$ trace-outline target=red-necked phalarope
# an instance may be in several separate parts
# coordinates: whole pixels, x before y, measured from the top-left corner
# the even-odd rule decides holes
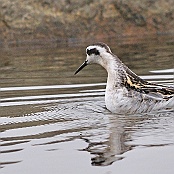
[[[98,43],[91,45],[86,48],[86,53],[87,57],[84,63],[79,67],[75,73],[76,74],[86,66],[89,64],[97,63],[104,67],[108,73],[107,83],[105,95],[105,102],[107,109],[114,113],[139,113],[157,111],[164,109],[174,109],[174,88],[150,83],[142,79],[133,72],[124,64],[120,60],[117,56],[112,53],[110,49],[106,44],[102,43]]]

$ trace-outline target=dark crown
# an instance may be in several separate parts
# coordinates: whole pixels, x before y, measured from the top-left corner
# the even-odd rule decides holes
[[[91,49],[87,49],[86,52],[90,57],[91,54],[100,55],[99,51],[95,48]]]

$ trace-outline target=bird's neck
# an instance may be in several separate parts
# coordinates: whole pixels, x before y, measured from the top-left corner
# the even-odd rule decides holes
[[[107,84],[113,88],[117,87],[121,87],[124,83],[125,75],[123,70],[119,70],[116,68],[117,69],[112,69],[114,70],[110,69],[108,71]]]
[[[107,84],[108,85],[112,88],[118,87],[122,86],[126,78],[126,73],[124,68],[122,62],[114,58],[115,59],[110,59],[112,60],[107,62],[107,64],[106,62],[104,67],[108,73]]]

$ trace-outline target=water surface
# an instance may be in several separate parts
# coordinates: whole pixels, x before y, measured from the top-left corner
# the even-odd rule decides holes
[[[41,173],[45,174],[50,173],[58,173],[75,174],[80,173],[89,174],[93,173],[98,174],[124,173],[159,174],[173,174],[174,168],[173,164],[174,158],[174,122],[173,111],[163,111],[156,113],[133,115],[118,115],[110,113],[105,107],[104,96],[107,75],[104,69],[97,65],[92,65],[87,67],[82,71],[78,75],[74,76],[74,72],[85,59],[85,47],[90,43],[77,43],[71,44],[58,45],[55,47],[29,48],[23,47],[15,48],[8,48],[1,50],[0,78],[1,94],[0,102],[1,108],[0,118],[1,130],[1,144],[0,151],[1,171],[3,174],[12,173]],[[174,50],[174,36],[162,36],[155,38],[129,38],[106,40],[113,52],[119,56],[124,63],[143,78],[149,81],[166,85],[174,86]]]

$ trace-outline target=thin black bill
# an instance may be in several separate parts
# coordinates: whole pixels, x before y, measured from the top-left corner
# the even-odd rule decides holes
[[[89,65],[87,63],[87,59],[76,71],[75,74],[76,74],[80,71],[86,66]]]

